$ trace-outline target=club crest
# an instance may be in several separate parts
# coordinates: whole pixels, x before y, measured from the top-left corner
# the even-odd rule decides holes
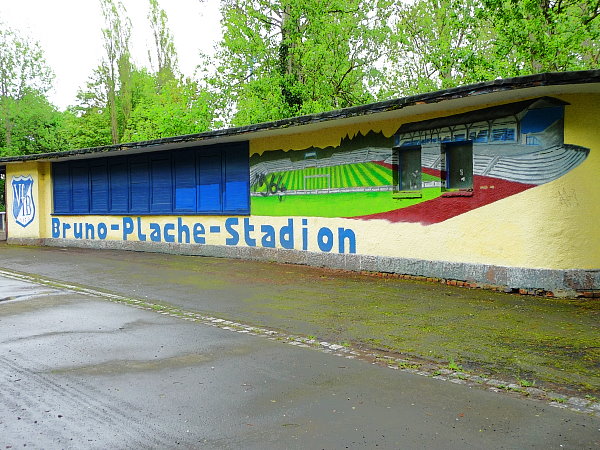
[[[13,200],[13,215],[16,222],[23,227],[27,227],[35,218],[35,206],[33,196],[33,184],[34,182],[31,176],[20,176],[12,178]]]

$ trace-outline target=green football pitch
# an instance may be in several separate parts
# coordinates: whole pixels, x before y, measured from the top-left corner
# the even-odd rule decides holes
[[[385,186],[393,183],[392,170],[375,163],[362,163],[346,164],[330,167],[319,167],[272,173],[267,175],[262,184],[253,186],[253,192],[266,192],[271,184],[275,184],[283,190],[303,190],[332,189],[356,187]]]
[[[375,192],[356,192],[321,194],[287,195],[252,196],[251,201],[251,207],[252,215],[265,216],[301,216],[324,217],[351,217],[379,213],[409,206],[438,197],[441,189],[423,189],[421,198],[395,198],[391,191]]]

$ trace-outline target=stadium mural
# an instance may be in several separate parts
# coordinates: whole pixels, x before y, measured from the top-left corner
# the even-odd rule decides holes
[[[374,132],[343,139],[338,147],[317,148],[313,147],[298,151],[276,150],[253,155],[250,160],[250,174],[252,213],[256,215],[289,216],[340,217],[364,220],[383,219],[393,222],[418,222],[426,225],[440,222],[561,177],[578,165],[588,156],[589,149],[564,143],[564,101],[545,97],[456,115],[402,125],[391,139]]]

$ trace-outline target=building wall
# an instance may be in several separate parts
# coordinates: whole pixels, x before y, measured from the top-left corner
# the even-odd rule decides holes
[[[405,123],[397,121],[376,121],[358,126],[333,127],[314,132],[250,141],[251,173],[251,216],[74,216],[52,216],[51,168],[49,163],[9,164],[7,168],[9,242],[24,243],[40,240],[49,245],[75,245],[266,259],[360,270],[371,270],[468,280],[513,288],[536,288],[568,293],[600,288],[600,195],[595,183],[600,169],[600,132],[595,122],[600,115],[600,95],[567,95],[554,97],[568,103],[564,108],[564,143],[577,148],[579,160],[554,179],[520,183],[476,175],[471,193],[443,189],[444,167],[427,169],[428,186],[421,189],[421,198],[400,190],[395,179],[394,137]],[[12,179],[32,179],[31,195],[36,212],[29,223],[26,213],[19,224],[13,212]],[[354,165],[337,164],[334,159],[353,153],[358,159]],[[444,115],[411,116],[405,122],[421,122]],[[275,160],[275,168],[260,179],[254,167],[270,167]],[[282,160],[293,160],[288,170],[279,170]],[[465,109],[448,111],[448,116],[469,112]],[[375,156],[376,162],[359,159]],[[387,147],[389,159],[381,160]]]

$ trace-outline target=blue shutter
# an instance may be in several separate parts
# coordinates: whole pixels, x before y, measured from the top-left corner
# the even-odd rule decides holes
[[[129,210],[129,188],[127,168],[127,161],[123,158],[110,158],[108,162],[110,181],[110,213],[127,213]]]
[[[92,164],[90,167],[91,201],[91,207],[90,209],[91,213],[100,214],[106,214],[109,210],[109,189],[108,176],[106,162],[101,160],[98,164]]]
[[[130,212],[134,212],[145,213],[149,212],[150,200],[150,176],[147,157],[143,156],[144,157],[133,157],[129,159],[130,179],[130,206]]]
[[[197,156],[198,177],[197,198],[198,212],[222,212],[221,187],[222,174],[221,155],[221,151],[213,151],[210,153],[205,153],[200,149]]]
[[[90,213],[90,192],[88,168],[88,163],[72,163],[71,168],[72,190],[72,213]]]
[[[224,211],[234,213],[247,213],[249,210],[249,152],[246,145],[235,145],[224,150],[225,177],[224,184]]]
[[[151,191],[151,212],[172,212],[172,193],[173,187],[170,155],[151,156],[150,161],[150,165],[152,178]]]
[[[53,176],[54,198],[54,212],[58,214],[71,212],[71,199],[72,195],[71,186],[71,181],[69,171],[69,163],[53,163]]]
[[[159,152],[148,155],[120,156],[90,159],[52,164],[54,213],[59,214],[125,214],[170,213],[249,214],[249,156],[247,143],[241,144],[218,145],[196,149],[181,150],[176,152]]]
[[[192,149],[191,151],[182,151],[174,154],[175,201],[175,206],[174,210],[177,212],[196,212],[196,176],[195,153]]]

